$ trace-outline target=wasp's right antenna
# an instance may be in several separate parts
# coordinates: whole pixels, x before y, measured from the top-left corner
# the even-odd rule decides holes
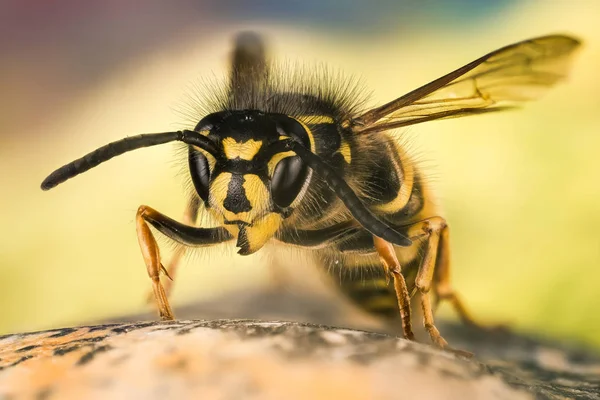
[[[158,145],[174,141],[181,141],[188,144],[197,146],[205,150],[217,158],[218,156],[218,151],[214,144],[208,139],[195,131],[187,130],[181,131],[150,134],[142,134],[122,139],[108,144],[52,172],[41,184],[41,189],[46,191],[104,162],[109,160],[114,157],[136,149]]]

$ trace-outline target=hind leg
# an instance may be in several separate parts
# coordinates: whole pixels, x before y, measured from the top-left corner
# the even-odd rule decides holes
[[[415,285],[419,292],[424,326],[428,333],[433,343],[440,348],[446,348],[448,345],[447,341],[443,338],[434,323],[433,310],[431,300],[430,291],[437,263],[441,232],[445,229],[446,223],[444,219],[440,217],[432,217],[416,223],[409,228],[409,236],[412,238],[426,237],[426,242],[425,251],[415,281]]]
[[[449,229],[446,225],[441,231],[437,262],[433,285],[435,298],[434,303],[434,309],[438,306],[441,301],[448,301],[456,312],[463,323],[472,326],[480,326],[473,318],[465,306],[463,302],[451,284],[450,271],[450,256],[449,233]]]

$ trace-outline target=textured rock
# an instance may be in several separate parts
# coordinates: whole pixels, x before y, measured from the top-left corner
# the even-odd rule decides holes
[[[380,334],[286,322],[267,322],[240,320],[217,320],[213,321],[183,321],[172,323],[149,323],[106,325],[11,336],[0,339],[3,370],[0,376],[0,386],[6,398],[19,395],[31,398],[166,398],[266,398],[281,399],[334,398],[355,399],[378,398],[440,398],[451,394],[453,398],[474,398],[523,399],[529,398],[525,391],[512,389],[481,364],[437,351],[427,346]]]
[[[600,398],[600,359],[591,353],[507,333],[489,334],[450,324],[440,325],[449,340],[455,347],[475,352],[475,357],[470,359],[385,334],[306,323],[231,319],[206,321],[190,320],[171,322],[125,322],[11,335],[0,337],[0,399],[25,398],[51,399],[110,398],[294,399],[327,398],[359,399],[446,398],[458,399]],[[244,314],[262,313],[270,316],[282,314],[308,320],[328,320],[338,309],[328,303],[321,303],[314,298],[304,301],[289,295],[263,293],[232,297],[179,310],[179,315]],[[340,316],[336,325],[347,325]]]

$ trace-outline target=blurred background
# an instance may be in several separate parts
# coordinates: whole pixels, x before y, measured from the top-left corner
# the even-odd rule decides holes
[[[144,302],[150,286],[137,242],[134,219],[138,205],[145,204],[179,220],[185,207],[183,180],[171,145],[142,150],[119,157],[49,192],[41,192],[39,185],[50,171],[110,141],[140,133],[178,129],[188,125],[180,113],[191,88],[205,78],[225,74],[232,37],[240,30],[254,29],[268,37],[273,58],[322,62],[361,78],[373,92],[373,104],[385,102],[503,45],[536,36],[556,32],[573,34],[585,41],[569,79],[541,100],[515,112],[428,123],[410,128],[411,147],[417,150],[437,190],[452,230],[454,283],[476,315],[486,322],[506,322],[516,329],[552,337],[582,340],[600,348],[600,229],[600,134],[600,78],[600,3],[596,0],[409,1],[353,2],[330,0],[289,2],[225,0],[217,2],[183,0],[174,2],[121,0],[99,2],[10,0],[0,4],[0,110],[0,210],[3,228],[0,234],[0,333],[56,327],[151,309]],[[176,305],[217,295],[227,289],[266,285],[270,275],[260,254],[245,258],[219,248],[207,256],[196,254],[181,266],[172,302]],[[445,318],[456,318],[447,306],[439,310]]]

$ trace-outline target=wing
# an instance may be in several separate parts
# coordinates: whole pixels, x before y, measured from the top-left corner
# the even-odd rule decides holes
[[[367,112],[350,122],[356,133],[372,133],[433,120],[498,111],[516,107],[520,103],[538,98],[554,84],[566,77],[572,55],[580,45],[580,41],[572,37],[560,35],[550,35],[516,43],[490,53],[395,100]]]

